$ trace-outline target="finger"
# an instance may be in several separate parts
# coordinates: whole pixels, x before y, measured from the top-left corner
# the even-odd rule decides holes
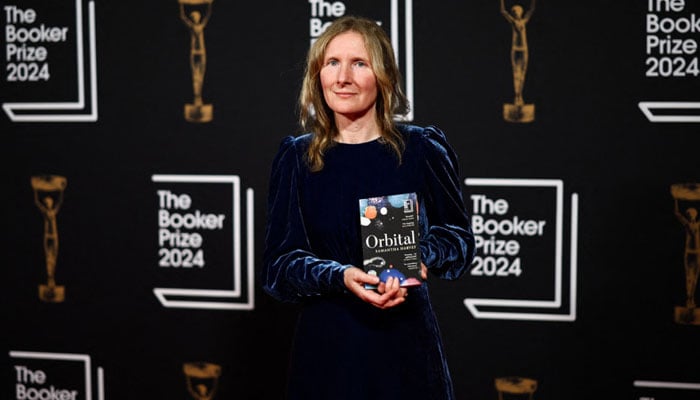
[[[407,300],[403,297],[396,297],[390,299],[384,303],[378,304],[373,304],[377,307],[381,309],[386,309],[394,307],[399,305],[405,302]]]
[[[387,280],[386,285],[386,289],[385,294],[387,294],[391,297],[395,296],[397,292],[398,292],[400,288],[400,284],[398,279],[393,277],[391,277]]]
[[[376,285],[380,283],[380,281],[379,277],[372,275],[371,275],[364,273],[359,273],[353,277],[354,280],[359,283],[364,285],[365,284]]]
[[[375,275],[365,274],[360,276],[363,278],[363,283],[365,283],[373,285],[378,285],[380,282],[380,278]]]
[[[343,278],[345,283],[347,287],[353,284],[358,284],[364,286],[365,284],[374,285],[379,284],[379,278],[376,276],[368,274],[362,270],[356,267],[352,267],[345,270]]]
[[[399,290],[394,281],[390,278],[387,282],[384,293],[381,293],[377,299],[377,304],[381,306],[385,305],[393,299],[397,298],[397,293],[399,293]]]
[[[386,301],[382,299],[381,295],[373,291],[365,291],[366,293],[362,295],[361,299],[375,306],[380,306],[386,303]]]
[[[392,301],[401,300],[397,304],[403,302],[408,293],[408,289],[400,286],[400,282],[397,278],[391,285],[390,289],[383,295],[387,296],[387,303]],[[394,305],[396,304],[391,304]]]

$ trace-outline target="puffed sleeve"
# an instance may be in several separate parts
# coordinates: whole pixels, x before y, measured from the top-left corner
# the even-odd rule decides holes
[[[424,232],[420,243],[421,257],[430,272],[444,279],[453,280],[463,275],[470,265],[475,254],[474,238],[468,213],[465,207],[460,182],[458,159],[456,154],[441,130],[433,126],[428,126],[422,131],[423,152],[425,159],[423,181],[426,188],[424,192],[424,205],[421,209],[420,219],[424,221],[423,228]]]
[[[308,240],[300,205],[299,184],[301,177],[308,170],[301,164],[303,151],[298,148],[300,139],[290,136],[283,139],[278,152],[273,161],[269,186],[265,240],[265,245],[261,275],[263,288],[272,297],[285,302],[299,302],[305,297],[344,291],[343,272],[350,265],[344,265],[332,260],[321,259],[314,255]]]

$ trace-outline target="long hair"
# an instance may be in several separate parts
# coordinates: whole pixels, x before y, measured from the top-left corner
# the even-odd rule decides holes
[[[381,139],[393,149],[400,163],[405,143],[395,124],[395,116],[408,114],[409,103],[401,87],[401,76],[388,35],[376,22],[362,17],[344,16],[334,21],[313,43],[308,52],[305,71],[299,98],[300,115],[299,119],[302,129],[313,134],[306,156],[311,171],[320,171],[324,165],[324,153],[334,143],[333,138],[338,134],[333,112],[328,106],[324,98],[320,78],[320,71],[323,65],[325,52],[330,41],[340,34],[350,31],[358,33],[363,37],[365,46],[369,54],[371,67],[377,80],[378,93],[375,105]]]

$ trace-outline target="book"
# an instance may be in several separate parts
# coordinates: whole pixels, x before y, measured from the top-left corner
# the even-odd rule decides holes
[[[402,287],[421,285],[422,281],[421,272],[421,261],[419,245],[418,205],[416,192],[364,198],[359,200],[360,220],[360,230],[362,241],[363,267],[367,273],[378,276],[381,282],[385,282],[391,276],[398,278]],[[377,287],[374,285],[365,285],[369,290]]]

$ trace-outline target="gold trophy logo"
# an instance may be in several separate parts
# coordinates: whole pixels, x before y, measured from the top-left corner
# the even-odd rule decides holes
[[[671,193],[674,199],[674,213],[683,226],[685,231],[684,263],[686,283],[686,306],[675,306],[674,317],[675,321],[680,324],[700,325],[700,311],[695,302],[695,295],[700,267],[700,222],[698,218],[698,210],[700,206],[700,184],[696,183],[671,184]]]
[[[513,122],[532,122],[535,117],[535,104],[525,104],[523,97],[523,91],[529,58],[528,43],[527,39],[526,26],[530,19],[535,8],[535,0],[531,0],[529,9],[525,13],[522,6],[517,4],[511,7],[510,12],[506,10],[504,0],[500,0],[500,9],[502,14],[512,27],[512,43],[510,52],[513,76],[514,92],[515,94],[513,103],[505,103],[503,106],[503,116],[506,121]]]
[[[180,8],[180,17],[190,31],[190,61],[194,98],[192,104],[185,104],[184,111],[185,119],[190,122],[208,122],[212,120],[213,116],[213,106],[210,104],[204,104],[202,98],[202,90],[206,67],[206,52],[204,36],[204,30],[211,15],[211,9],[213,0],[178,0]]]
[[[67,185],[67,180],[65,177],[56,175],[49,175],[45,176],[35,176],[31,177],[31,183],[34,193],[34,200],[36,205],[44,216],[44,229],[43,242],[45,255],[47,275],[47,284],[43,284],[39,285],[39,297],[42,301],[49,302],[62,302],[65,298],[65,286],[56,286],[55,275],[59,246],[59,240],[57,228],[57,215],[60,209],[63,199],[64,191]]]
[[[501,377],[495,379],[495,386],[498,393],[498,400],[532,400],[537,387],[537,381],[532,379],[519,377]]]
[[[183,363],[183,371],[186,377],[187,387],[190,394],[197,400],[209,400],[213,399],[217,389],[219,378],[221,374],[221,367],[216,364],[204,362]]]

